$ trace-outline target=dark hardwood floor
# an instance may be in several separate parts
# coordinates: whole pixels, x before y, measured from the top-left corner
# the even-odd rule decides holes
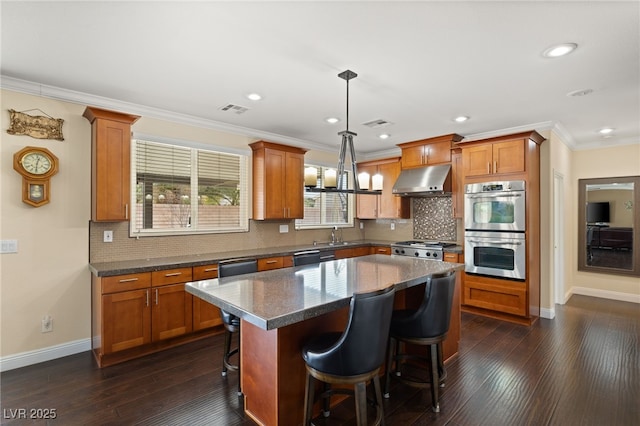
[[[556,306],[556,318],[552,320],[541,319],[530,328],[463,313],[461,353],[447,364],[448,378],[441,397],[441,413],[433,413],[429,407],[429,391],[412,388],[394,382],[384,408],[388,425],[640,425],[640,305],[575,295],[565,306]],[[1,388],[2,424],[96,425],[100,424],[137,425],[254,425],[243,413],[242,401],[236,395],[236,373],[230,372],[226,379],[221,377],[222,335],[107,368],[98,370],[89,352],[2,373]],[[329,419],[316,418],[315,425],[355,425],[352,400],[349,399],[332,409]],[[26,414],[44,414],[53,408],[57,418],[50,420],[18,419],[22,408]]]

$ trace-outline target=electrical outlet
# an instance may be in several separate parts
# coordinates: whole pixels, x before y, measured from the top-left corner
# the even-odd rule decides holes
[[[361,230],[364,229],[364,224],[365,223],[361,222],[359,223],[359,227]]]
[[[393,222],[391,222],[390,227],[391,230],[395,230],[395,223]]]
[[[285,224],[286,225],[280,225],[279,228],[279,232],[282,233],[288,233],[289,231],[289,226]]]
[[[53,320],[51,316],[47,315],[43,317],[41,324],[41,332],[44,333],[52,332],[53,330]]]
[[[111,230],[106,230],[108,231],[104,231],[103,238],[103,242],[108,243],[114,242],[113,241],[113,231]]]

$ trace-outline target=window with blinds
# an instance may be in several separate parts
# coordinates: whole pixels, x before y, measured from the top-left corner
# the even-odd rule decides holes
[[[159,235],[216,232],[241,232],[248,231],[248,201],[247,178],[248,156],[240,155],[143,140],[133,140],[133,180],[135,187],[132,203],[133,210],[131,231],[133,235]]]
[[[296,229],[341,226],[353,226],[354,221],[353,217],[354,195],[347,193],[330,193],[305,191],[304,196],[304,218],[296,220]],[[315,165],[304,165],[314,167],[318,170],[317,181],[319,187],[324,187],[324,171],[328,168]],[[347,189],[352,187],[351,176],[346,170],[342,182],[342,189]]]

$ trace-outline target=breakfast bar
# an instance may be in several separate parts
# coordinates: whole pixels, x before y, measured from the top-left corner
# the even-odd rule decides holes
[[[421,286],[429,276],[463,268],[462,264],[433,261],[400,256],[368,255],[305,266],[293,267],[223,278],[186,283],[186,291],[241,318],[241,383],[245,401],[245,412],[260,425],[296,425],[302,422],[303,412],[305,369],[300,349],[312,336],[329,331],[341,331],[345,328],[351,296],[355,293],[368,292],[392,286],[396,288],[395,307],[412,307],[421,300]],[[460,323],[459,297],[460,287],[458,273],[449,335],[443,347],[445,360],[457,353]]]

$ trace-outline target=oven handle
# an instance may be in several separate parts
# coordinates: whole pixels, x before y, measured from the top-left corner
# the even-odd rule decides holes
[[[507,242],[498,240],[494,241],[474,240],[469,240],[469,242],[473,243],[486,244],[505,245],[522,245],[522,243],[520,242]]]
[[[466,194],[467,198],[493,198],[512,197],[519,197],[523,195],[519,193],[503,193],[501,194],[492,194],[474,195]]]

